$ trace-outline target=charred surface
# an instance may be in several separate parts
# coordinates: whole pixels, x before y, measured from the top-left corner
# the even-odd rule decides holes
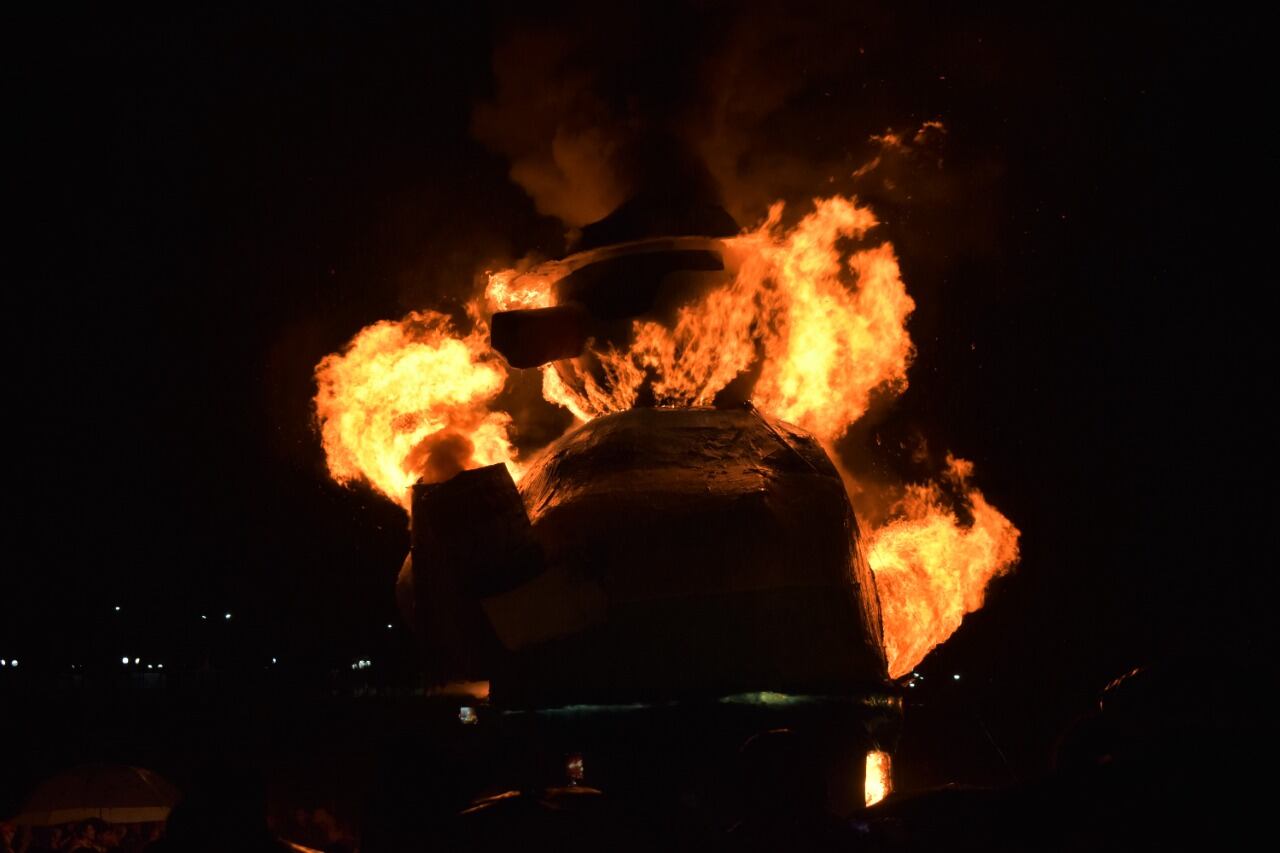
[[[443,484],[414,487],[413,557],[403,574],[401,587],[444,677],[490,679],[494,704],[509,709],[544,709],[586,705],[707,701],[740,694],[865,697],[883,694],[887,678],[875,584],[859,547],[859,531],[840,476],[816,439],[744,406],[736,409],[639,409],[594,419],[550,446],[524,475],[518,492],[501,465],[467,472]]]
[[[542,571],[541,552],[532,537],[521,499],[505,465],[494,465],[461,473],[441,484],[417,484],[413,489],[411,553],[402,570],[398,584],[400,602],[424,642],[429,673],[438,681],[488,678],[498,662],[500,647],[479,603],[482,599],[522,583]]]
[[[514,368],[531,368],[559,359],[576,357],[581,354],[589,336],[590,319],[585,309],[578,304],[566,304],[545,308],[496,312],[491,319],[491,345]]]
[[[592,252],[565,260],[574,265],[555,283],[555,307],[496,312],[491,319],[491,344],[513,367],[526,368],[581,355],[590,339],[600,346],[626,346],[631,336],[633,319],[644,318],[673,323],[678,309],[721,282],[725,264],[717,242],[707,240],[707,248],[664,246],[661,241],[633,247],[621,254],[596,258]]]
[[[688,271],[714,272],[724,270],[723,260],[717,252],[706,250],[675,250],[606,259],[571,273],[556,283],[557,301],[582,304],[593,317],[606,321],[635,317],[653,310],[673,273]]]
[[[546,575],[485,603],[499,635],[520,658],[513,680],[494,686],[495,697],[514,704],[555,704],[767,690],[837,693],[886,679],[874,582],[857,546],[857,526],[840,478],[816,440],[747,408],[737,410],[689,409],[639,409],[594,420],[556,442],[525,475],[520,488],[548,567]],[[549,608],[548,595],[563,605]]]

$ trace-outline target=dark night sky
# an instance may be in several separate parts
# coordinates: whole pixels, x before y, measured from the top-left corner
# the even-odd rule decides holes
[[[17,48],[8,144],[19,262],[6,278],[12,440],[2,640],[36,666],[107,654],[116,602],[135,614],[130,643],[161,653],[189,647],[199,614],[234,611],[242,645],[328,660],[357,655],[394,614],[391,583],[408,542],[400,510],[329,482],[309,419],[310,367],[364,324],[456,296],[493,259],[562,251],[562,229],[506,178],[507,163],[470,137],[472,105],[490,92],[494,35],[519,22],[514,14],[454,4],[417,12],[311,11],[304,15],[109,11],[11,22]],[[1228,155],[1204,142],[1227,117],[1205,74],[1230,45],[1202,21],[1041,9],[954,16],[922,8],[875,15],[864,64],[819,83],[837,103],[802,113],[825,122],[821,143],[800,122],[794,145],[843,146],[860,158],[869,133],[940,117],[948,124],[947,177],[983,174],[981,181],[915,206],[884,201],[908,285],[921,306],[910,328],[920,348],[908,391],[883,428],[920,431],[978,463],[978,484],[1024,531],[1022,564],[931,664],[984,681],[1010,740],[1037,744],[1106,681],[1138,663],[1177,656],[1223,630],[1231,644],[1244,639],[1235,606],[1246,598],[1261,455],[1260,339],[1251,332],[1250,290],[1210,245],[1227,207]]]

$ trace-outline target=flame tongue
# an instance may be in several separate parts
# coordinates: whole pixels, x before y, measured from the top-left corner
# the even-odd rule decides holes
[[[1018,529],[967,483],[973,464],[949,456],[947,476],[963,491],[973,523],[965,527],[946,505],[939,483],[909,486],[896,507],[891,521],[870,533],[867,554],[875,576],[881,601],[885,648],[891,677],[903,676],[958,628],[965,614],[981,608],[989,580],[1010,570],[1018,558]]]
[[[878,388],[904,390],[912,345],[904,324],[916,305],[906,292],[892,246],[887,243],[856,251],[842,261],[836,242],[842,237],[859,238],[877,224],[874,215],[845,198],[826,200],[791,233],[770,259],[775,286],[766,291],[771,303],[767,327],[774,331],[765,338],[765,366],[754,392],[756,404],[780,418],[796,424],[827,441],[839,438],[867,409],[871,392]]]
[[[337,482],[366,481],[385,496],[408,508],[409,487],[421,477],[429,481],[442,480],[465,468],[513,460],[513,452],[508,437],[509,415],[488,408],[502,389],[507,373],[501,362],[488,350],[486,330],[481,326],[467,336],[458,335],[447,317],[434,311],[413,312],[399,321],[383,321],[365,328],[340,352],[325,357],[316,368],[317,393],[315,404],[329,471]]]

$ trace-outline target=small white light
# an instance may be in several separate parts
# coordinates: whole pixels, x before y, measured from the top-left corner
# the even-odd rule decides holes
[[[271,659],[272,664],[276,664],[277,662],[277,658],[273,657]]]
[[[140,663],[140,658],[134,658],[134,664],[136,665]]]
[[[207,615],[203,614],[202,614],[200,618],[203,620],[207,620]]]
[[[7,666],[7,660],[5,659],[0,659],[0,666]]]
[[[389,630],[393,629],[393,625],[390,623],[389,622],[386,626],[388,630]]]
[[[19,661],[17,659],[13,659],[11,662],[11,666],[16,667],[19,665]]]
[[[121,606],[117,605],[113,607],[115,612],[120,612],[121,610]]]
[[[474,724],[479,721],[474,708],[467,706],[463,706],[459,708],[458,717],[459,721],[465,725]]]
[[[148,664],[147,667],[150,671],[151,670],[155,667],[152,666],[154,665]]]
[[[159,669],[163,669],[165,665],[161,664],[157,664],[157,668]]]
[[[953,674],[953,680],[959,681],[961,677],[960,674]]]
[[[224,614],[224,619],[229,621],[232,617],[232,613],[228,612]]]
[[[122,658],[122,664],[128,665],[127,664],[129,663],[129,659],[127,656]]]

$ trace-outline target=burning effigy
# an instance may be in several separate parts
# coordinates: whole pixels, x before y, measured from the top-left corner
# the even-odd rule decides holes
[[[972,464],[950,456],[937,482],[905,485],[884,497],[885,521],[865,529],[855,517],[847,488],[858,476],[839,467],[831,447],[868,410],[872,396],[903,392],[913,351],[906,323],[914,307],[890,243],[877,239],[874,213],[851,196],[823,198],[789,228],[778,203],[756,228],[743,230],[716,204],[639,197],[583,230],[576,252],[560,260],[490,273],[485,290],[468,304],[465,331],[446,315],[423,311],[368,327],[318,366],[316,409],[330,471],[340,483],[364,482],[411,512],[412,549],[397,583],[401,607],[424,641],[427,666],[436,682],[488,682],[491,702],[511,711],[749,700],[756,704],[832,696],[857,709],[857,753],[882,756],[892,748],[902,711],[895,684],[981,604],[986,584],[1016,562],[1018,530],[971,485]],[[521,425],[497,403],[506,381],[517,370],[539,370],[544,399],[573,413],[575,425],[538,453],[521,457],[512,440]]]

